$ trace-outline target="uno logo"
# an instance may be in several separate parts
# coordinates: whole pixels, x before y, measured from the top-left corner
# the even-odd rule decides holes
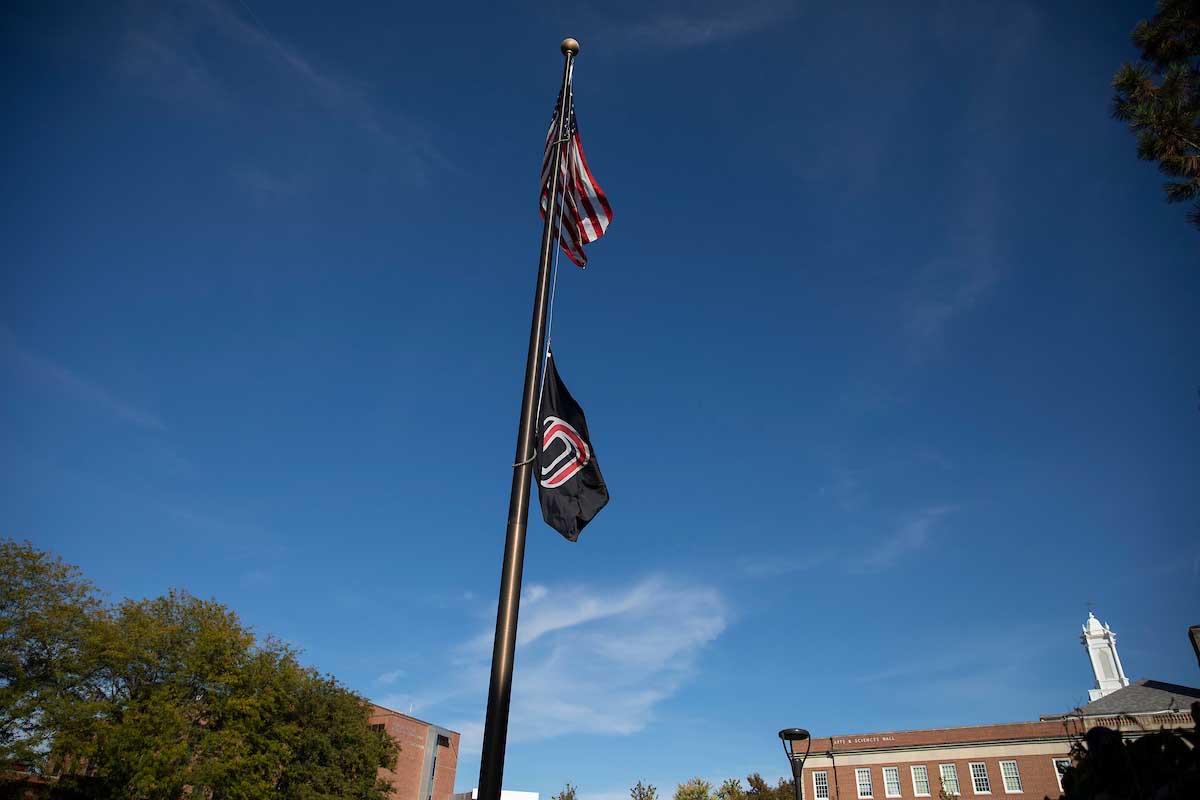
[[[589,463],[591,456],[588,444],[575,428],[565,421],[555,416],[548,416],[544,419],[542,450],[543,455],[556,440],[563,441],[564,449],[549,465],[541,467],[542,477],[539,482],[542,487],[552,489],[559,487]]]

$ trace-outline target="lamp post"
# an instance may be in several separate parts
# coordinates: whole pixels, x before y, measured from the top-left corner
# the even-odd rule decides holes
[[[801,728],[788,728],[781,730],[778,734],[790,763],[793,776],[794,791],[796,800],[803,800],[802,773],[804,762],[808,756],[812,741],[808,731]],[[798,752],[798,742],[804,742],[806,746],[803,753]]]

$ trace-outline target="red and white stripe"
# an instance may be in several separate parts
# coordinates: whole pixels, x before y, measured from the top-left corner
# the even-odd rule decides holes
[[[560,244],[571,261],[581,268],[588,262],[582,245],[595,241],[604,234],[612,219],[612,210],[605,194],[595,179],[587,163],[576,124],[573,101],[571,96],[568,102],[568,118],[564,129],[563,156],[560,163],[560,176],[555,213],[557,217],[561,208]],[[541,212],[544,219],[547,212],[555,133],[557,132],[557,106],[547,137],[541,179]]]

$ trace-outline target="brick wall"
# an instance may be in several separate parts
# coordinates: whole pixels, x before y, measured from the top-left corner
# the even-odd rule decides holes
[[[1011,800],[1037,800],[1061,795],[1053,759],[1067,757],[1079,727],[1076,720],[1059,720],[815,738],[804,773],[805,800],[818,800],[812,773],[826,772],[829,800],[860,800],[856,769],[869,770],[872,800],[921,800],[937,798],[942,787],[941,765],[953,765],[957,777],[960,796],[965,799],[997,800],[1011,796]],[[927,770],[929,793],[918,794],[912,768],[921,765]],[[978,792],[972,778],[971,763],[982,764],[986,773],[986,792],[981,784]],[[1014,762],[1017,777],[1006,788],[1000,762]],[[888,793],[885,769],[894,768],[900,785]]]
[[[1027,800],[1061,796],[1054,760],[1068,757],[1073,743],[1089,728],[1102,723],[1132,737],[1163,727],[1187,727],[1191,717],[1181,712],[1084,719],[1070,717],[1029,722],[814,738],[803,775],[805,800],[825,800],[817,796],[813,773],[825,771],[828,782],[828,800],[860,800],[855,769],[869,769],[872,800],[923,800],[927,797],[937,798],[942,787],[940,764],[955,765],[962,800]],[[928,796],[916,794],[911,767],[925,765],[930,783]],[[1000,765],[1003,761],[1015,762],[1021,789],[1005,787]],[[971,763],[984,763],[988,781],[988,791],[976,791],[970,768]],[[888,795],[884,770],[890,766],[898,769],[899,791]]]
[[[923,757],[918,754],[898,754],[897,758],[876,764],[844,765],[840,762],[835,769],[828,767],[806,767],[804,774],[804,800],[817,800],[813,773],[820,771],[827,774],[829,800],[859,800],[856,769],[869,770],[872,800],[925,800],[938,797],[942,785],[940,765],[954,765],[958,779],[960,796],[965,800],[976,798],[995,800],[1002,798],[1041,800],[1046,797],[1058,797],[1061,792],[1054,769],[1053,759],[1067,757],[1069,746],[1056,753],[1025,755],[996,754],[951,758],[941,756]],[[1021,789],[1006,790],[1001,771],[1000,761],[1015,761]],[[972,779],[970,763],[981,763],[985,766],[988,782],[988,792],[977,792]],[[913,766],[924,766],[928,772],[929,794],[917,794],[912,770]],[[885,768],[896,768],[900,791],[889,794],[885,780]]]
[[[379,706],[374,706],[370,719],[371,725],[384,725],[384,730],[399,744],[400,749],[395,766],[391,769],[380,769],[379,774],[393,786],[392,800],[427,800],[420,790],[429,784],[425,783],[428,773],[433,772],[432,800],[448,800],[453,792],[459,748],[459,734]]]
[[[460,735],[456,732],[449,732],[447,747],[439,747],[433,791],[433,800],[448,800],[454,791],[457,763],[460,741]]]

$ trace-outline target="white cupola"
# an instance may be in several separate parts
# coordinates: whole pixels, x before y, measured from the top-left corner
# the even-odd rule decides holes
[[[1089,701],[1094,701],[1104,696],[1129,685],[1118,655],[1115,641],[1116,637],[1108,625],[1104,625],[1089,611],[1089,617],[1083,626],[1080,641],[1086,648],[1095,678],[1095,688],[1089,691]]]

